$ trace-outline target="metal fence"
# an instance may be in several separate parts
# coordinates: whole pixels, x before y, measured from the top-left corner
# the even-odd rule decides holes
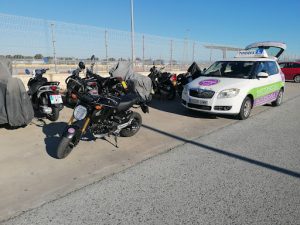
[[[36,67],[46,63],[47,66],[59,73],[66,73],[68,70],[73,69],[80,60],[88,61],[88,59],[93,53],[97,58],[97,69],[100,71],[106,71],[118,60],[130,60],[131,50],[131,37],[129,32],[90,26],[60,22],[9,15],[0,13],[0,46],[1,50],[0,55],[13,59],[14,73],[18,74],[22,74],[25,67]],[[169,38],[145,34],[135,33],[135,71],[148,71],[153,64],[159,65],[163,65],[169,70],[185,70],[194,60],[204,68],[213,61],[221,59],[223,55],[221,51],[208,49],[205,46],[214,44],[185,39]],[[236,53],[231,51],[227,53],[227,57],[233,56]]]

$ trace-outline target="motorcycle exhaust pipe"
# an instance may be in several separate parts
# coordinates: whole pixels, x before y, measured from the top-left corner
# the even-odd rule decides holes
[[[41,106],[42,112],[46,114],[51,114],[52,112],[52,108],[50,107],[45,106]]]

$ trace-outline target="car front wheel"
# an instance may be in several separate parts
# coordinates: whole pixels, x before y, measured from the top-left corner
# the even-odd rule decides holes
[[[250,116],[252,108],[252,102],[251,98],[247,96],[244,100],[241,106],[241,107],[240,111],[238,115],[238,119],[243,120],[247,119]]]

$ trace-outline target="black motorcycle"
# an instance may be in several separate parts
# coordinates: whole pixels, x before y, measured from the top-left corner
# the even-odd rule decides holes
[[[86,77],[85,78],[81,78],[79,74],[85,69],[85,65],[83,62],[79,62],[78,68],[73,71],[72,72],[70,76],[65,80],[66,85],[65,100],[68,106],[74,106],[76,105],[78,100],[76,96],[76,93],[81,93],[82,95],[84,91],[92,95],[98,95],[99,93],[97,82],[97,80],[93,78],[86,75]],[[82,87],[82,83],[86,84],[84,85],[85,89],[83,91]]]
[[[94,139],[112,135],[115,137],[116,147],[118,147],[117,142],[117,136],[128,137],[135,135],[140,129],[142,122],[142,118],[140,114],[131,110],[133,106],[141,107],[144,113],[149,112],[148,106],[140,101],[140,99],[135,93],[131,93],[118,97],[110,95],[103,95],[97,96],[86,93],[82,95],[78,93],[78,103],[74,109],[73,115],[70,119],[66,128],[63,133],[57,149],[56,156],[60,159],[65,158],[79,142],[85,133],[88,131],[92,134]]]
[[[173,100],[176,96],[176,76],[177,75],[166,72],[162,72],[163,68],[159,69],[158,69],[154,66],[150,69],[150,73],[148,76],[152,81],[153,91],[155,95],[158,95],[166,97],[169,100]]]
[[[59,87],[60,82],[48,82],[47,78],[43,77],[43,73],[44,75],[48,69],[35,69],[32,73],[33,77],[29,79],[27,86],[28,86],[28,93],[31,99],[32,104],[35,111],[40,114],[47,117],[51,121],[56,121],[59,117],[59,113],[63,108],[63,104],[62,97],[59,93],[60,88]],[[30,72],[27,68],[25,71],[26,74],[30,74]]]
[[[187,73],[184,73],[177,75],[177,92],[180,97],[182,96],[182,92],[184,88],[184,86],[200,76],[202,72],[200,68],[197,64],[196,62],[193,62],[189,68],[188,67]]]
[[[109,77],[103,77],[93,72],[93,68],[95,63],[94,61],[95,57],[94,58],[94,54],[91,58],[92,63],[90,69],[87,68],[85,78],[81,78],[78,74],[86,68],[84,62],[79,62],[78,68],[72,72],[71,76],[68,77],[65,82],[67,87],[66,94],[66,103],[71,106],[75,106],[77,103],[77,98],[76,93],[82,94],[87,93],[91,95],[107,94],[111,94],[115,96],[119,96],[123,95],[127,93],[127,86],[126,82],[119,78]]]

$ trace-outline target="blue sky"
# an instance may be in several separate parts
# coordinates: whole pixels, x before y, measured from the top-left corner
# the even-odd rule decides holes
[[[257,41],[270,40],[287,42],[289,53],[300,55],[300,31],[299,27],[300,17],[300,1],[296,0],[289,0],[281,1],[277,0],[267,1],[260,0],[242,1],[229,0],[225,1],[208,0],[210,1],[188,0],[175,1],[167,0],[135,0],[135,28],[136,32],[170,37],[183,38],[187,37],[198,41],[225,44],[243,47],[248,44]],[[130,31],[130,0],[86,0],[82,1],[74,0],[46,0],[42,1],[32,0],[1,0],[1,5],[0,12],[4,13],[60,21],[90,25],[106,28],[110,28]]]

